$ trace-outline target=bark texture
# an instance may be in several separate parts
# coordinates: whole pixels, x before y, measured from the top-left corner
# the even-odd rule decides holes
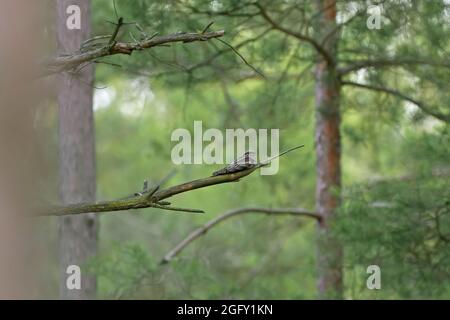
[[[93,97],[94,66],[92,65],[83,68],[81,72],[75,75],[64,73],[58,75],[59,88],[58,93],[59,115],[59,138],[60,196],[61,202],[65,204],[94,201],[96,188],[94,127],[92,101]],[[95,298],[96,290],[96,280],[94,276],[89,276],[83,267],[88,259],[96,254],[98,227],[97,217],[91,213],[77,216],[68,216],[59,218],[60,264],[60,299],[90,299]],[[76,51],[82,42],[90,36],[90,1],[82,0],[57,0],[57,38],[59,55]],[[66,26],[66,20],[68,16],[66,12],[67,6],[76,4],[81,8],[81,30],[69,30]],[[78,265],[81,269],[81,290],[74,289],[69,290],[66,285],[67,276],[66,271],[69,265]]]
[[[320,15],[317,20],[317,39],[327,39],[323,46],[334,62],[327,61],[320,56],[315,69],[316,93],[315,91],[316,107],[315,143],[317,160],[316,167],[317,176],[316,185],[316,211],[322,218],[318,224],[317,256],[318,270],[318,288],[320,298],[342,298],[342,249],[336,238],[333,236],[331,223],[336,213],[340,200],[341,177],[340,164],[341,155],[339,98],[340,92],[338,77],[336,70],[336,57],[338,37],[338,32],[330,36],[330,32],[336,28],[336,7],[335,0],[321,0],[317,2]]]

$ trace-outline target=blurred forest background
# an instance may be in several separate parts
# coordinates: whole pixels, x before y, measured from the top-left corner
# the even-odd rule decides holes
[[[450,2],[441,0],[335,1],[282,0],[278,1],[233,0],[115,1],[97,0],[91,3],[92,35],[111,34],[118,16],[140,25],[128,24],[121,27],[117,40],[131,42],[140,37],[141,29],[149,35],[181,32],[201,32],[213,20],[209,30],[226,30],[223,37],[202,42],[178,43],[105,58],[95,66],[94,109],[97,200],[118,199],[139,190],[144,180],[155,184],[175,168],[176,172],[166,185],[173,185],[209,175],[220,165],[173,165],[171,161],[171,132],[179,127],[193,130],[193,121],[202,120],[204,128],[280,128],[280,150],[299,144],[306,146],[281,158],[279,174],[271,176],[250,175],[238,183],[218,185],[178,195],[170,200],[177,206],[204,209],[206,214],[177,213],[153,208],[99,214],[98,251],[81,268],[97,277],[97,298],[126,299],[313,299],[319,297],[317,283],[321,270],[317,268],[318,222],[304,217],[255,214],[239,215],[220,224],[192,243],[170,263],[159,265],[164,255],[197,227],[229,210],[242,207],[293,208],[298,207],[315,210],[317,173],[315,143],[318,52],[313,43],[299,39],[298,34],[307,34],[332,43],[331,51],[341,69],[360,61],[376,60],[385,62],[359,66],[338,76],[341,148],[341,202],[335,211],[337,219],[330,220],[334,240],[342,246],[343,291],[335,297],[349,299],[450,298],[450,126],[449,64]],[[44,245],[51,249],[44,270],[49,277],[43,285],[45,297],[57,297],[59,283],[57,218],[39,218]],[[52,167],[58,168],[57,103],[49,103],[38,119]],[[366,286],[368,265],[381,266],[381,290],[369,290]],[[381,4],[381,29],[370,29],[367,25],[369,4]],[[48,201],[58,202],[58,171],[48,177]],[[336,7],[335,30],[320,28],[330,8],[320,9],[323,4]]]

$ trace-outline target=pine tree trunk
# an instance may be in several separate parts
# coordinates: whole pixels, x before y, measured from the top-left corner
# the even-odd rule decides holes
[[[58,80],[60,87],[58,93],[59,115],[59,156],[60,178],[60,201],[65,204],[82,202],[95,200],[96,183],[95,162],[95,146],[93,112],[93,91],[94,69],[92,65],[83,68],[79,74],[73,75],[66,73],[60,75]],[[92,214],[85,214],[78,216],[69,216],[60,218],[59,224],[60,260],[60,299],[90,299],[95,298],[96,290],[96,278],[88,275],[84,267],[87,260],[96,254],[98,227],[97,217]],[[79,49],[81,42],[90,36],[90,1],[82,0],[57,0],[57,32],[58,50],[60,54],[73,52]],[[81,30],[69,30],[66,25],[66,19],[70,14],[66,13],[67,6],[75,4],[79,6],[81,13]],[[66,270],[69,265],[78,265],[81,269],[81,290],[74,289],[69,290],[66,285],[67,274]]]
[[[317,162],[316,167],[317,174],[316,187],[316,209],[323,217],[318,226],[317,252],[318,274],[318,289],[320,298],[342,298],[342,248],[332,233],[332,219],[335,215],[339,204],[341,183],[340,160],[340,117],[339,102],[340,88],[334,64],[328,62],[321,56],[316,65],[315,71],[316,91],[315,95],[316,101],[316,117],[315,142]],[[335,0],[320,0],[318,9],[321,13],[317,21],[317,39],[324,39],[336,25],[336,9]],[[324,46],[332,58],[336,62],[336,48],[338,40],[338,33],[329,36]]]

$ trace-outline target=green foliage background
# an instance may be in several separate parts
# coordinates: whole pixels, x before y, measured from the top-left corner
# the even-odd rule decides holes
[[[96,70],[96,86],[107,88],[95,90],[95,117],[99,200],[124,196],[140,189],[145,178],[154,184],[174,168],[169,155],[174,144],[169,139],[175,128],[193,129],[193,120],[203,120],[203,128],[281,128],[280,149],[303,143],[306,148],[281,158],[279,174],[270,176],[253,175],[236,184],[225,184],[176,196],[172,202],[178,206],[204,209],[207,214],[195,215],[147,209],[136,211],[102,214],[99,255],[89,265],[89,270],[98,274],[100,298],[285,299],[312,299],[317,297],[315,283],[315,223],[301,218],[247,215],[225,222],[191,245],[171,264],[162,266],[158,264],[163,255],[196,227],[231,208],[250,206],[314,208],[315,178],[313,53],[311,49],[276,31],[266,32],[267,25],[257,22],[241,22],[244,18],[187,14],[187,6],[207,11],[216,2],[224,10],[245,3],[239,1],[117,1],[117,12],[128,21],[138,22],[148,34],[200,30],[212,20],[216,22],[210,29],[226,29],[225,40],[236,46],[241,42],[256,36],[261,37],[238,50],[256,68],[268,76],[265,81],[257,77],[237,82],[253,71],[231,50],[216,58],[212,66],[186,71],[226,45],[216,41],[184,45],[178,44],[106,59],[121,64],[121,68],[99,64]],[[449,270],[450,196],[449,190],[450,134],[449,127],[392,97],[352,88],[344,88],[342,100],[343,203],[335,226],[345,250],[345,299],[371,298],[450,298]],[[366,14],[358,17],[341,32],[340,57],[341,61],[389,55],[406,56],[419,53],[431,59],[443,59],[450,48],[448,38],[449,16],[442,18],[442,2],[393,1],[385,12],[388,21],[381,30],[374,32],[365,27]],[[395,86],[423,98],[441,111],[449,111],[449,71],[413,66],[389,71],[367,70],[366,81]],[[96,34],[107,34],[112,28],[105,20],[115,20],[112,1],[93,1],[93,24]],[[208,175],[219,166],[183,165],[168,183],[173,184]],[[274,16],[283,16],[283,24],[296,26],[300,18],[287,12],[290,1],[262,2]],[[382,271],[382,290],[366,289],[367,265],[378,264]],[[308,18],[316,10],[306,1],[298,1]],[[338,8],[345,14],[356,1],[341,1]],[[119,36],[130,41],[130,31],[139,36],[131,24]],[[244,7],[239,12],[252,12],[251,8]],[[436,215],[440,221],[440,231],[436,225]]]

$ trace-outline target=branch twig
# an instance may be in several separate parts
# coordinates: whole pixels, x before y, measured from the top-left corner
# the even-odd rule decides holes
[[[108,45],[108,46],[112,48],[115,42],[115,40],[119,32],[119,31],[123,24],[123,18],[121,17],[119,18],[118,19],[118,23],[117,21],[116,27],[114,31],[109,40]]]
[[[204,235],[212,228],[221,222],[237,215],[251,213],[260,213],[272,215],[289,215],[309,217],[318,220],[322,219],[321,218],[320,214],[300,208],[272,208],[251,207],[247,208],[240,208],[231,210],[211,220],[202,226],[193,231],[164,256],[160,263],[165,264],[169,262],[191,243],[198,238]]]
[[[239,51],[230,44],[223,40],[218,38],[217,40],[224,44],[232,50],[235,54],[239,56],[244,63],[249,67],[263,78],[266,79],[265,75],[248,62],[239,52]]]

